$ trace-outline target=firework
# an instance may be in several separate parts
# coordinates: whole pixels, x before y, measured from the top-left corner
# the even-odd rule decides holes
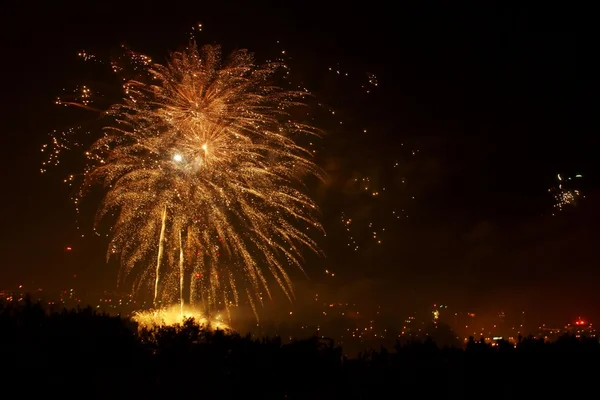
[[[255,311],[265,296],[272,296],[268,282],[273,278],[289,299],[293,297],[292,283],[287,271],[291,265],[301,269],[303,248],[319,251],[310,231],[323,229],[317,219],[317,206],[306,193],[302,178],[308,175],[322,177],[320,170],[313,161],[311,151],[298,144],[301,136],[319,136],[319,130],[291,118],[294,107],[306,105],[307,92],[284,90],[272,83],[283,64],[271,63],[256,65],[252,53],[239,49],[224,59],[218,46],[197,47],[193,42],[186,50],[172,54],[166,65],[153,64],[149,57],[128,52],[136,72],[136,79],[125,82],[123,100],[104,111],[102,136],[85,152],[89,162],[78,198],[94,185],[102,185],[107,191],[97,214],[97,222],[108,217],[112,226],[108,256],[117,257],[121,265],[120,281],[133,276],[133,291],[152,290],[155,304],[169,305],[178,302],[181,316],[187,304],[200,307],[206,312],[239,304],[242,293]],[[91,89],[85,87],[78,92],[81,105],[89,110],[93,101]],[[124,70],[113,61],[110,68],[118,74]],[[72,105],[76,102],[58,100],[58,104]]]
[[[206,315],[191,307],[185,306],[182,311],[180,306],[177,305],[153,310],[139,311],[135,313],[132,318],[138,325],[139,329],[146,329],[150,330],[164,326],[172,326],[181,325],[187,320],[192,319],[197,324],[208,329],[218,329],[228,332],[232,331],[231,327],[223,321],[223,316],[216,314],[213,319],[208,319]]]
[[[553,197],[554,202],[553,206],[558,211],[563,211],[566,206],[575,206],[580,198],[584,197],[579,189],[574,188],[583,176],[581,175],[577,174],[574,178],[558,174],[557,177],[557,184],[548,190]]]

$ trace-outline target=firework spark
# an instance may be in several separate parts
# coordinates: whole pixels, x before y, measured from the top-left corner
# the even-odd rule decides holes
[[[84,195],[91,186],[102,184],[107,190],[97,215],[97,220],[113,216],[108,256],[117,256],[122,266],[119,280],[134,276],[133,290],[153,289],[155,305],[180,303],[180,315],[187,303],[203,308],[207,312],[240,304],[240,293],[245,293],[256,315],[256,305],[262,303],[263,295],[272,296],[268,282],[272,277],[289,299],[293,297],[292,283],[287,271],[290,266],[301,267],[303,248],[319,251],[310,229],[323,230],[317,218],[317,206],[306,193],[302,178],[308,175],[322,177],[320,170],[313,161],[311,151],[297,143],[301,136],[319,136],[319,130],[292,119],[292,109],[306,104],[306,91],[285,91],[272,83],[283,64],[271,63],[256,65],[252,53],[239,49],[224,59],[218,46],[197,47],[193,42],[185,51],[173,53],[166,65],[152,64],[150,58],[130,52],[130,58],[137,65],[145,68],[134,81],[127,81],[123,86],[125,98],[104,112],[103,134],[86,153],[90,163],[86,171],[80,194]],[[92,101],[90,89],[84,88],[81,104],[86,109]],[[122,71],[114,63],[110,65],[114,72]]]

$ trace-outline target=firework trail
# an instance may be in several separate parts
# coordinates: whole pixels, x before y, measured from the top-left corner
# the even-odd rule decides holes
[[[93,186],[102,185],[107,191],[97,214],[97,221],[113,216],[108,256],[116,256],[122,266],[119,280],[134,276],[134,291],[153,289],[155,305],[186,304],[201,305],[205,311],[227,308],[240,302],[239,293],[246,293],[256,315],[256,304],[262,302],[264,294],[271,296],[269,280],[274,279],[289,299],[294,296],[288,270],[291,265],[300,268],[304,247],[318,252],[317,244],[311,237],[311,230],[321,230],[316,204],[306,193],[302,178],[308,175],[323,177],[309,151],[297,143],[302,136],[319,136],[319,130],[295,120],[291,116],[294,107],[305,105],[306,92],[285,90],[273,84],[278,72],[284,65],[276,63],[256,65],[252,53],[239,49],[224,59],[218,46],[197,47],[193,42],[186,50],[172,54],[165,65],[153,64],[148,57],[131,52],[130,56],[143,71],[137,74],[137,78],[124,84],[125,99],[104,112],[102,136],[85,152],[89,162],[80,192],[81,197]],[[112,63],[112,70],[118,73],[121,69]]]

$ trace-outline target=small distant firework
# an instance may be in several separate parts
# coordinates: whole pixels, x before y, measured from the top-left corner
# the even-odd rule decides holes
[[[305,103],[306,91],[288,91],[275,85],[275,77],[285,65],[279,63],[255,64],[253,54],[239,49],[224,59],[218,46],[198,47],[193,41],[184,51],[173,53],[166,65],[156,64],[148,57],[123,48],[125,55],[110,63],[112,71],[119,74],[130,71],[136,79],[123,79],[121,100],[110,105],[102,113],[100,134],[85,154],[88,161],[81,187],[75,199],[77,205],[90,188],[99,184],[107,190],[97,218],[111,217],[111,237],[107,257],[117,257],[122,266],[120,279],[135,276],[134,291],[151,286],[156,306],[179,303],[179,319],[184,315],[187,304],[203,308],[204,315],[239,304],[241,294],[245,295],[257,317],[256,304],[261,304],[264,295],[271,297],[267,273],[276,281],[288,298],[293,298],[293,288],[287,270],[290,265],[301,268],[303,248],[319,252],[317,244],[311,237],[311,230],[323,230],[317,219],[317,206],[305,192],[302,177],[309,175],[321,177],[322,173],[313,161],[313,152],[296,143],[301,136],[319,137],[320,131],[291,117],[290,110]],[[93,91],[85,85],[56,102],[93,110]],[[52,153],[44,166],[57,164],[60,151],[73,148],[72,130],[53,136],[53,148],[41,149]],[[79,55],[86,60],[91,59],[87,52]],[[149,315],[139,314],[138,319],[145,320]],[[121,66],[124,58],[129,66]],[[72,184],[73,174],[66,182]]]
[[[554,202],[553,206],[556,211],[562,211],[567,207],[572,206],[576,206],[579,200],[580,199],[585,197],[577,187],[579,182],[584,177],[578,173],[574,178],[557,174],[557,181],[556,185],[547,190],[553,197]]]

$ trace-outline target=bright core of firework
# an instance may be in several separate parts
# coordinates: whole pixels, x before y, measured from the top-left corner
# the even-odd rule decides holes
[[[149,64],[142,77],[124,84],[125,98],[106,112],[103,134],[86,153],[91,162],[81,192],[98,183],[108,190],[98,212],[98,218],[113,217],[108,255],[118,257],[122,266],[120,278],[134,277],[134,290],[148,289],[153,292],[155,304],[169,305],[180,301],[180,315],[185,304],[191,304],[207,311],[238,305],[242,293],[256,314],[256,305],[272,293],[267,280],[274,279],[289,298],[294,296],[288,271],[290,266],[301,268],[303,247],[318,252],[317,244],[311,237],[311,230],[321,230],[314,201],[305,193],[303,179],[306,175],[321,176],[321,171],[313,161],[311,152],[296,142],[303,135],[320,135],[316,129],[293,118],[291,110],[304,104],[307,93],[285,90],[275,85],[273,79],[282,65],[274,63],[256,65],[252,55],[245,50],[236,51],[223,59],[217,46],[198,47],[193,43],[186,50],[172,54],[166,65]]]

